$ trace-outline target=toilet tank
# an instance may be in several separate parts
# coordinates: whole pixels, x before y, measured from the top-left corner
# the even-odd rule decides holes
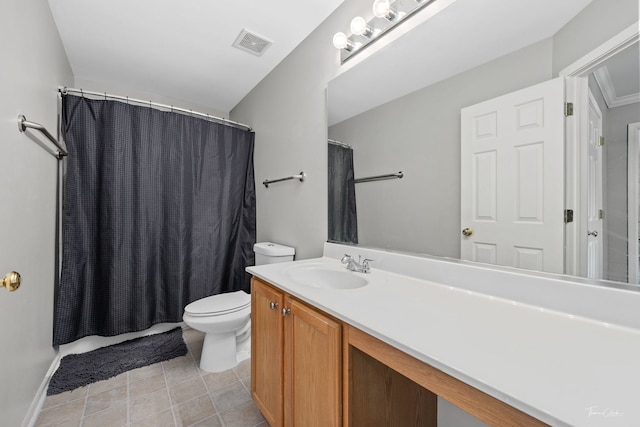
[[[295,248],[270,242],[262,242],[254,244],[255,260],[255,265],[259,265],[276,263],[289,261],[293,261],[295,252]]]

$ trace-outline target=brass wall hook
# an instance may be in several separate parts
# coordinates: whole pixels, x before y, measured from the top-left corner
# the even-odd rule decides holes
[[[18,272],[12,271],[6,275],[2,281],[2,287],[6,287],[8,291],[12,292],[16,290],[20,287],[21,283],[21,277]]]

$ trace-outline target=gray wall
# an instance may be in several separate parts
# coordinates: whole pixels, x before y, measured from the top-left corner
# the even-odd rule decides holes
[[[2,204],[0,211],[0,275],[15,270],[22,274],[23,283],[21,288],[12,294],[0,288],[0,396],[0,425],[20,426],[55,356],[55,352],[51,345],[54,283],[57,160],[32,141],[29,136],[19,133],[16,120],[19,114],[24,114],[29,120],[41,123],[55,135],[57,126],[57,109],[56,86],[72,84],[72,73],[46,1],[38,0],[3,0],[0,12],[0,50],[3,56],[0,78],[3,88],[0,104],[0,157],[3,163],[0,193]],[[34,138],[42,139],[39,134],[33,133]]]
[[[350,19],[371,7],[369,1],[359,0],[347,0],[264,79],[230,112],[231,119],[251,124],[256,132],[255,164],[257,208],[257,241],[272,241],[296,247],[296,259],[317,257],[322,254],[323,243],[327,238],[327,127],[326,94],[327,82],[337,74],[339,62],[339,54],[332,44],[333,33],[348,29]],[[291,181],[272,185],[267,189],[260,183],[264,180],[284,177],[304,170],[308,176],[305,182]]]

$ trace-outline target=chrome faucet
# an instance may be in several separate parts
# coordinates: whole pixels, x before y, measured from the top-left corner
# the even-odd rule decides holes
[[[357,263],[350,255],[346,254],[342,257],[341,262],[342,264],[346,264],[346,268],[351,271],[363,273],[370,273],[370,267],[369,263],[374,260],[368,259],[361,260],[363,259],[360,255]]]

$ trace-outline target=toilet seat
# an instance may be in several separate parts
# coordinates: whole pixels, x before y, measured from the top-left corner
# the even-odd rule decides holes
[[[185,308],[185,314],[193,316],[219,316],[236,312],[246,309],[250,309],[251,300],[250,295],[242,291],[236,291],[227,293],[219,294],[200,299],[189,304]]]

